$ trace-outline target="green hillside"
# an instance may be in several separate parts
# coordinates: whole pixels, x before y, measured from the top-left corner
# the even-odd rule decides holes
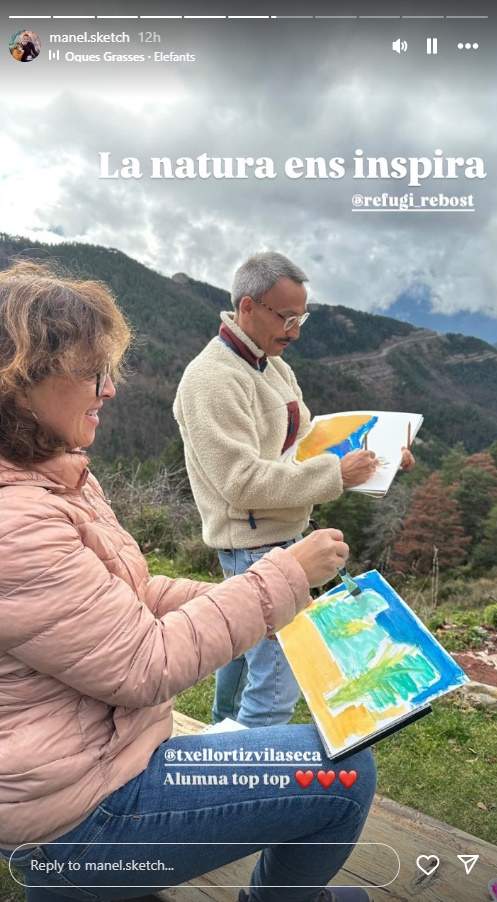
[[[497,433],[497,351],[480,340],[458,335],[438,335],[391,318],[369,314],[344,307],[315,304],[297,345],[289,349],[286,357],[296,371],[312,413],[351,408],[410,409],[426,415],[422,436],[425,451],[434,461],[447,446],[461,440],[471,453],[489,445]],[[52,246],[0,234],[0,268],[5,268],[15,256],[57,261],[73,274],[101,279],[110,284],[139,338],[129,359],[131,375],[113,403],[108,405],[94,451],[108,460],[118,456],[145,458],[159,455],[177,433],[171,410],[175,390],[184,367],[218,331],[220,310],[230,308],[228,292],[180,274],[168,279],[116,250],[84,244],[66,243]]]

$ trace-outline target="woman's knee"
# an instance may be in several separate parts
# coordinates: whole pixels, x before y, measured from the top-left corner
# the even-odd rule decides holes
[[[365,819],[371,806],[376,789],[377,777],[376,762],[373,752],[368,748],[347,759],[347,765],[349,770],[355,770],[357,775],[356,785],[357,789],[356,801],[360,804],[363,810]]]

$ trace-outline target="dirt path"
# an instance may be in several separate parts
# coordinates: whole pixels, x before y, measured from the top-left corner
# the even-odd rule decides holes
[[[493,655],[493,661],[484,658],[482,652],[476,652],[470,651],[465,653],[457,653],[453,655],[465,672],[472,680],[492,686],[497,688],[497,654]]]
[[[453,654],[453,656],[471,679],[497,688],[497,629],[491,631],[491,635],[486,639],[482,648]]]
[[[338,364],[343,360],[353,363],[376,360],[380,358],[385,358],[390,351],[400,346],[404,346],[418,344],[424,344],[429,341],[442,338],[444,337],[438,333],[425,330],[421,330],[416,334],[401,338],[384,345],[381,349],[363,354],[357,353],[320,359],[318,363],[326,365]]]
[[[338,364],[340,361],[345,360],[349,363],[360,363],[364,361],[372,361],[384,358],[388,355],[390,351],[396,348],[419,344],[424,346],[428,342],[438,339],[444,339],[444,334],[425,330],[420,330],[414,334],[400,338],[385,344],[381,349],[363,354],[357,353],[320,359],[319,363],[326,365]],[[451,356],[446,362],[450,365],[454,365],[462,363],[475,363],[497,358],[497,350],[490,350],[479,353],[467,354],[456,354]]]

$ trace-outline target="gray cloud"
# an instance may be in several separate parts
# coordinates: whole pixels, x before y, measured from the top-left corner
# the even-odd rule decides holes
[[[371,310],[386,309],[403,290],[427,284],[437,309],[496,311],[495,243],[497,228],[494,164],[496,156],[496,101],[487,75],[488,57],[481,55],[469,67],[455,51],[433,61],[419,54],[400,58],[389,49],[390,38],[397,35],[398,24],[380,42],[353,30],[278,23],[279,30],[226,24],[168,28],[167,47],[194,49],[199,63],[181,68],[159,67],[65,66],[40,69],[36,95],[23,99],[23,116],[18,116],[19,83],[2,112],[3,135],[10,149],[20,147],[19,166],[27,165],[54,180],[49,198],[32,196],[23,231],[36,227],[50,235],[114,246],[167,274],[177,270],[228,287],[235,265],[252,250],[273,247],[289,255],[309,271],[316,299]],[[489,174],[485,181],[426,181],[422,193],[475,194],[477,213],[462,214],[351,213],[352,193],[409,192],[406,182],[354,181],[348,172],[343,180],[289,180],[281,170],[288,156],[342,156],[349,162],[358,146],[368,155],[431,156],[436,147],[448,154],[485,157]],[[114,162],[124,156],[139,156],[147,170],[149,156],[272,156],[280,173],[275,180],[150,180],[98,180],[97,151],[110,150]],[[411,44],[425,40],[420,26],[410,33]],[[2,190],[16,177],[10,165]],[[0,227],[9,231],[6,213]]]

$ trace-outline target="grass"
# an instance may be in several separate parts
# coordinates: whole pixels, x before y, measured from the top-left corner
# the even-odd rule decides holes
[[[482,707],[473,708],[457,698],[434,703],[433,713],[377,745],[376,751],[379,776],[379,793],[490,842],[496,842],[497,796],[497,715]]]
[[[164,575],[172,578],[185,577],[194,580],[213,582],[218,582],[222,581],[222,575],[220,571],[215,573],[209,573],[204,571],[194,571],[178,564],[175,560],[156,553],[149,553],[147,557],[150,575]]]
[[[25,894],[24,891],[12,878],[9,871],[8,865],[5,861],[0,861],[0,898],[1,902],[24,902],[25,898]],[[18,880],[23,879],[19,873]]]
[[[489,639],[495,635],[495,627],[491,626],[485,612],[490,608],[479,608],[469,611],[456,610],[450,607],[444,606],[427,620],[428,627],[442,645],[450,652],[463,652],[469,649],[478,649]]]

